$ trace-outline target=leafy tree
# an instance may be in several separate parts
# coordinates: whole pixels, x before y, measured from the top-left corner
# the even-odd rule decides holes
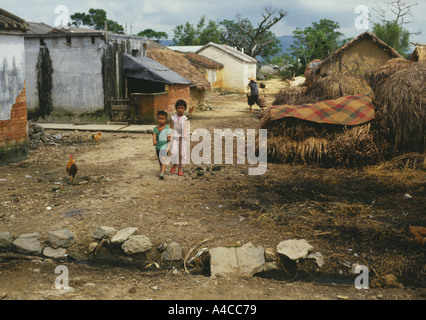
[[[376,36],[382,40],[387,44],[392,47],[396,50],[403,56],[407,56],[407,52],[410,47],[409,38],[410,40],[410,35],[409,31],[405,29],[399,24],[395,21],[386,21],[381,23],[375,23],[372,31]]]
[[[137,34],[138,36],[142,36],[156,41],[159,42],[160,40],[167,39],[168,37],[167,33],[159,31],[160,32],[155,31],[152,29],[145,29]]]
[[[101,9],[95,9],[91,8],[88,13],[80,12],[75,13],[70,16],[72,23],[70,24],[77,26],[84,25],[89,26],[96,30],[105,30],[105,22],[109,31],[115,32],[120,34],[124,34],[124,29],[122,25],[115,21],[107,19],[107,14],[105,10]]]
[[[412,12],[412,8],[418,4],[410,4],[400,0],[385,3],[385,7],[378,5],[373,9],[376,11],[379,22],[374,23],[372,31],[374,34],[390,46],[396,49],[401,55],[406,56],[410,48],[410,37],[412,33],[417,35],[421,33],[420,31],[411,33],[403,26],[412,22],[410,19],[413,18]],[[387,14],[390,10],[394,18],[388,20]]]
[[[253,57],[259,56],[264,58],[271,55],[274,55],[281,51],[280,46],[280,42],[275,35],[270,29],[287,15],[287,12],[283,10],[269,7],[264,7],[262,13],[262,20],[255,28],[247,18],[241,20],[241,17],[237,16],[237,21],[229,20],[224,20],[219,24],[222,26],[221,39],[223,43],[233,47],[236,47],[240,50],[244,50],[245,53]]]
[[[342,39],[343,35],[338,29],[340,28],[339,23],[327,19],[323,19],[318,22],[313,22],[312,25],[304,29],[297,28],[293,33],[294,41],[289,50],[298,62],[298,71],[300,72],[304,70],[309,62],[315,59],[324,59],[350,39]]]
[[[174,32],[174,36],[173,40],[176,45],[204,45],[210,42],[220,43],[220,34],[219,27],[215,22],[211,20],[207,21],[205,16],[203,14],[196,26],[187,22],[183,25],[179,25],[175,27]]]

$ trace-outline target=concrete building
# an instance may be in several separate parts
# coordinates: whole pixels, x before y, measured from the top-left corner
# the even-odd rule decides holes
[[[224,66],[222,72],[222,89],[227,90],[241,92],[247,92],[248,78],[252,77],[256,78],[256,71],[257,61],[256,59],[233,48],[226,45],[221,45],[211,42],[196,51],[196,53],[203,56],[220,63]]]
[[[103,31],[64,26],[54,28],[42,23],[30,23],[30,31],[25,36],[25,55],[27,86],[27,99],[29,113],[32,117],[55,121],[66,121],[75,116],[87,113],[103,113],[107,115],[111,113],[111,106],[116,100],[125,99],[125,87],[122,69],[122,54],[127,54],[137,57],[143,55],[143,45],[146,39],[141,37],[115,34]]]
[[[28,153],[26,97],[25,88],[25,67],[24,34],[29,28],[26,21],[0,8],[0,59],[2,66],[0,73],[0,165],[9,162],[18,161],[26,158]]]

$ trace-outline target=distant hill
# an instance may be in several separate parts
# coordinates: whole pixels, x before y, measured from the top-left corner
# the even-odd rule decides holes
[[[161,40],[160,43],[161,45],[166,46],[172,46],[174,45],[174,41],[172,40]]]
[[[294,41],[293,36],[289,35],[285,35],[285,36],[278,37],[281,43],[282,52],[284,53],[288,53],[287,49],[289,49],[291,44],[293,44]]]

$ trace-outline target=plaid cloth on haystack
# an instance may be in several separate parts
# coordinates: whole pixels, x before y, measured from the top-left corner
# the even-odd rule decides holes
[[[293,117],[309,121],[320,123],[347,125],[358,125],[374,119],[375,113],[371,98],[367,96],[362,95],[358,96],[347,96],[334,100],[326,100],[315,103],[295,106],[296,105],[289,105],[271,106],[271,120],[277,120],[286,117]]]

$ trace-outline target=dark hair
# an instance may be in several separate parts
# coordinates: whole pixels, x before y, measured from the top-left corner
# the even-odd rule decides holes
[[[187,109],[187,103],[183,100],[181,99],[177,101],[175,105],[175,109],[177,109],[177,107],[182,106],[184,106],[185,110]]]
[[[168,115],[166,111],[161,110],[157,112],[157,119],[158,117],[159,116],[163,115],[167,118]]]

